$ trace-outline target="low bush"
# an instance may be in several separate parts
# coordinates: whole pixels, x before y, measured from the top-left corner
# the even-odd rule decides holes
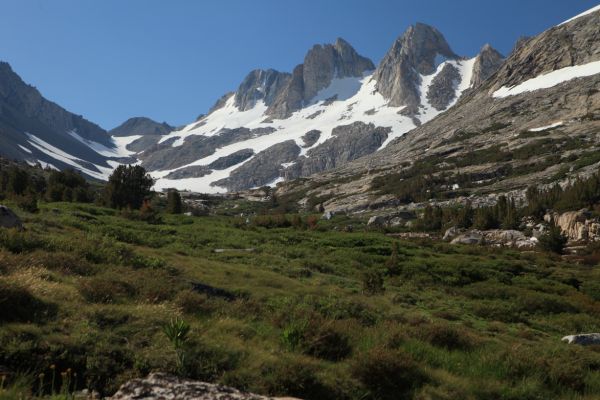
[[[80,280],[78,287],[80,293],[86,301],[93,303],[103,303],[107,304],[111,303],[115,303],[127,298],[133,297],[135,294],[135,289],[128,283],[115,279],[103,277],[95,277],[91,278],[84,278]]]
[[[449,324],[441,323],[434,323],[436,324],[427,325],[419,327],[419,335],[422,339],[435,346],[439,347],[443,347],[450,350],[468,350],[475,346],[475,341],[470,333],[464,329],[460,329]]]
[[[26,288],[0,280],[0,322],[38,322],[54,316],[56,309],[55,305],[44,302],[36,297]]]
[[[28,231],[19,231],[15,229],[0,229],[0,246],[13,253],[23,253],[42,248],[46,245],[45,241],[36,235]]]
[[[395,400],[401,398],[410,398],[413,392],[428,381],[427,375],[412,358],[409,354],[399,350],[393,350],[385,348],[375,348],[363,354],[355,360],[351,370],[353,376],[362,383],[367,392],[363,398],[376,400]]]

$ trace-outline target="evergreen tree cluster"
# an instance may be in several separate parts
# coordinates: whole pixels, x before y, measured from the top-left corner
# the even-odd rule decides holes
[[[595,208],[600,202],[600,173],[597,173],[587,178],[578,178],[564,187],[556,184],[549,188],[541,190],[535,187],[528,188],[526,195],[528,205],[526,208],[526,213],[541,219],[548,209],[560,211],[578,210],[582,208]]]
[[[516,206],[514,199],[510,199],[505,196],[500,196],[497,202],[494,206],[490,206],[475,208],[469,203],[464,206],[459,206],[444,208],[437,206],[428,205],[424,210],[422,217],[418,221],[417,228],[427,231],[437,231],[452,226],[465,229],[472,228],[483,230],[500,228],[505,229],[518,229],[520,222],[520,213]]]

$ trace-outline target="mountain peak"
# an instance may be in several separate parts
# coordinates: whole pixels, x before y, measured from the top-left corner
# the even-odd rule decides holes
[[[174,128],[165,122],[160,123],[146,117],[132,117],[117,127],[108,132],[113,136],[122,136],[145,135],[164,135],[174,130]]]
[[[348,42],[338,37],[334,44],[314,45],[307,53],[304,59],[304,63],[299,65],[295,68],[291,78],[287,83],[287,85],[267,111],[268,114],[278,118],[284,118],[301,108],[316,96],[319,91],[329,86],[334,78],[361,77],[365,71],[375,70],[375,66],[371,60],[358,54]]]
[[[475,63],[473,67],[473,72],[471,80],[471,87],[478,87],[499,69],[505,60],[504,56],[495,49],[489,44],[485,44],[482,48],[476,59]]]
[[[419,75],[429,75],[435,71],[441,60],[459,58],[451,49],[444,37],[436,28],[423,23],[417,23],[408,28],[394,43],[381,62],[374,75],[377,82],[376,88],[389,102],[393,106],[406,106],[409,113],[414,113],[420,101],[418,89],[415,84],[419,79]]]

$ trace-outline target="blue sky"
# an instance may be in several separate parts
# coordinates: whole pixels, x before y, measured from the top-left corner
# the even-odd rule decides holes
[[[358,52],[378,62],[396,38],[411,24],[418,21],[436,26],[445,36],[455,52],[461,55],[475,55],[484,43],[489,43],[503,53],[508,53],[519,36],[536,34],[598,4],[598,0],[440,0],[436,1],[330,0],[197,0],[3,0],[0,15],[0,60],[8,61],[22,78],[39,89],[44,96],[108,129],[133,116],[146,116],[176,125],[188,123],[204,112],[225,92],[235,90],[246,74],[254,68],[272,68],[288,71],[301,62],[307,50],[316,43],[330,43],[340,36],[350,42]]]

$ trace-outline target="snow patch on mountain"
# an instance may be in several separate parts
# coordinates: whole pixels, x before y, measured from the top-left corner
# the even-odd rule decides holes
[[[533,132],[538,132],[546,130],[551,129],[564,125],[563,121],[559,121],[552,124],[545,126],[534,128],[528,129],[528,131]]]
[[[600,61],[596,61],[585,64],[561,68],[545,74],[543,74],[527,80],[515,86],[509,87],[504,86],[494,92],[492,96],[496,98],[500,98],[552,87],[564,82],[577,78],[591,76],[600,73]]]
[[[28,143],[43,153],[56,160],[64,163],[92,177],[103,180],[107,180],[114,168],[119,165],[119,163],[108,161],[108,162],[113,168],[104,167],[93,164],[69,154],[62,150],[52,145],[32,134],[24,132],[28,139]],[[92,170],[86,166],[92,166],[97,170]],[[57,168],[50,164],[49,164],[52,167]]]

